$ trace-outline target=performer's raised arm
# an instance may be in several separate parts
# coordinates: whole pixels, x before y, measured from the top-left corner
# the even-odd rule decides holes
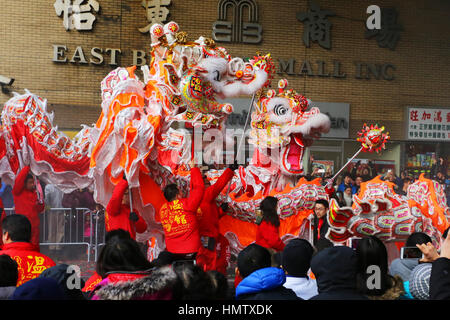
[[[14,184],[12,191],[13,195],[17,196],[21,194],[25,188],[25,184],[27,179],[27,177],[30,171],[30,167],[29,166],[25,166],[19,173],[16,178]]]
[[[187,206],[188,206],[187,210],[195,212],[200,205],[203,198],[204,192],[204,183],[201,174],[200,169],[196,167],[195,167],[191,169],[191,170],[190,193],[188,198],[187,199]]]
[[[138,233],[142,233],[146,231],[148,226],[146,222],[139,213],[135,211],[138,217],[138,219],[135,224],[136,232]]]
[[[215,199],[234,176],[234,171],[229,168],[227,168],[213,185],[210,186],[205,193],[205,201],[211,201]]]
[[[123,197],[128,187],[128,182],[124,179],[122,179],[115,187],[111,198],[106,208],[106,212],[111,216],[115,216],[119,214],[121,210],[121,206]]]

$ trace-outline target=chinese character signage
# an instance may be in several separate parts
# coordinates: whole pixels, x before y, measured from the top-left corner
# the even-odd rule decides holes
[[[307,12],[303,12],[297,13],[297,19],[304,23],[303,41],[306,47],[310,47],[310,41],[319,43],[318,44],[322,47],[326,49],[331,49],[331,38],[330,33],[332,24],[327,18],[327,16],[333,16],[336,14],[330,10],[321,10],[318,4],[312,1],[309,8]]]
[[[148,33],[152,25],[156,23],[160,24],[164,24],[166,21],[170,12],[167,6],[171,5],[171,0],[143,0],[142,5],[146,10],[147,14],[146,14],[148,25],[142,28],[138,28],[141,33]]]
[[[410,107],[408,110],[408,140],[437,140],[441,141],[443,140],[450,141],[450,109],[440,109],[422,108]]]
[[[63,19],[63,25],[66,30],[92,30],[94,21],[96,20],[96,16],[91,12],[98,12],[100,8],[99,3],[94,0],[84,1],[86,0],[57,0],[54,4],[55,11],[58,16],[62,15]]]
[[[397,21],[398,14],[395,8],[382,8],[381,11],[381,29],[366,30],[365,36],[368,40],[374,36],[380,48],[388,48],[394,50],[400,38],[400,32],[403,31],[403,28]]]

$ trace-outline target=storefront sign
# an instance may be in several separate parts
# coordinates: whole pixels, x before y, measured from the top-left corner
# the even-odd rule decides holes
[[[303,41],[305,46],[309,48],[310,46],[310,41],[319,43],[318,44],[322,47],[326,49],[331,49],[331,37],[330,33],[332,24],[327,18],[327,16],[335,16],[334,12],[330,10],[321,10],[318,4],[311,0],[310,6],[307,12],[301,12],[297,13],[297,19],[304,23]]]
[[[92,30],[94,21],[97,19],[94,13],[99,11],[100,7],[98,2],[95,0],[89,0],[86,4],[82,4],[85,0],[57,0],[54,4],[54,8],[57,16],[63,16],[63,25],[66,30],[71,30],[75,29],[80,31],[85,30]]]
[[[99,47],[85,48],[81,46],[71,48],[63,44],[54,44],[52,52],[52,61],[56,63],[65,63],[98,65],[108,64],[112,66],[121,66],[121,55],[132,57],[131,64],[139,67],[145,65],[151,58],[147,50],[139,49],[132,49],[126,53],[117,48],[103,48]],[[348,72],[348,67],[335,59],[331,62],[319,60],[314,62],[306,60],[302,62],[299,68],[296,67],[296,60],[292,58],[288,60],[278,59],[279,64],[277,74],[287,76],[329,77],[341,79],[347,78]],[[357,62],[352,67],[354,78],[366,80],[374,79],[379,80],[391,80],[395,79],[394,72],[396,68],[391,64],[387,64],[365,63]]]
[[[327,138],[349,138],[350,107],[350,103],[319,102],[314,102],[310,103],[315,107],[319,108],[320,112],[326,114],[330,119],[331,123],[331,127],[330,132],[326,134],[322,134],[322,137]]]
[[[219,15],[218,20],[213,23],[213,39],[217,42],[230,42],[256,44],[260,43],[262,39],[262,27],[258,22],[258,8],[255,0],[221,0],[218,4],[218,9]],[[246,19],[248,16],[248,22],[244,21],[244,11]],[[227,15],[229,9],[231,9],[231,16]]]
[[[394,50],[397,44],[400,39],[400,32],[403,31],[403,27],[397,22],[398,13],[395,8],[381,8],[381,29],[375,29],[366,30],[365,34],[365,38],[368,39],[375,38],[379,47],[384,48],[389,48],[390,50]]]
[[[422,140],[445,141],[450,141],[450,108],[448,109],[425,108],[409,107],[408,110],[408,128],[407,139],[412,140]]]
[[[287,60],[283,59],[278,59],[279,65],[278,74],[292,76],[307,76],[311,77],[315,76],[322,77],[347,78],[347,73],[350,67],[342,65],[338,60],[335,60],[331,63],[321,60],[310,61],[306,60],[299,63],[293,58]],[[374,79],[379,80],[394,80],[395,78],[394,72],[396,69],[394,65],[389,63],[380,64],[372,63],[355,62],[351,68],[353,72],[354,78],[366,80]]]
[[[164,24],[170,12],[167,6],[171,5],[171,0],[143,0],[142,5],[146,10],[146,17],[149,24],[145,27],[138,29],[142,33],[148,33],[152,25],[156,23],[160,24]]]
[[[305,46],[309,48],[311,42],[315,42],[323,48],[326,49],[331,49],[331,30],[332,24],[328,18],[336,15],[334,11],[330,10],[322,9],[314,0],[309,1],[309,6],[306,12],[301,12],[297,13],[297,19],[304,24],[303,31],[303,42]],[[386,48],[394,50],[400,38],[400,32],[404,30],[402,27],[397,21],[398,14],[395,8],[382,8],[380,11],[380,28],[366,29],[365,38],[368,39],[375,38],[379,47]]]
[[[326,134],[322,134],[322,137],[331,138],[349,138],[349,123],[350,105],[347,103],[319,102],[311,102],[312,106],[319,108],[319,110],[330,118],[331,124],[330,132]],[[234,112],[228,116],[226,124],[227,128],[243,129],[246,121],[251,100],[247,98],[233,98],[222,101],[233,104]]]

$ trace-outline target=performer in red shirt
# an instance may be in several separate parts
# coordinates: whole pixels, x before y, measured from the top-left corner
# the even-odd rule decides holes
[[[37,277],[46,269],[55,266],[54,261],[48,257],[36,251],[36,247],[32,244],[30,242],[32,230],[31,223],[26,216],[18,214],[13,214],[5,218],[2,223],[2,240],[4,244],[0,253],[8,255],[18,263],[18,276],[17,287],[28,281]]]
[[[15,209],[15,213],[24,215],[28,218],[31,224],[31,243],[36,246],[36,249],[39,250],[39,241],[40,223],[39,214],[43,212],[45,208],[44,199],[38,199],[34,177],[30,172],[30,167],[26,165],[19,173],[16,178],[12,191],[14,199]]]
[[[285,245],[279,236],[279,228],[280,222],[279,217],[277,211],[277,207],[278,199],[274,197],[268,196],[260,203],[260,209],[262,212],[262,221],[260,225],[258,225],[256,237],[256,244],[260,245],[266,248],[271,249],[278,251],[282,251],[284,249]]]
[[[133,213],[130,209],[130,204],[128,182],[123,178],[115,187],[111,198],[106,208],[105,219],[105,226],[107,232],[118,229],[122,229],[130,233],[132,239],[135,240],[136,236],[136,232],[141,233],[145,232],[147,228],[147,224],[144,219],[140,216],[139,212],[134,209]]]
[[[188,198],[181,198],[178,188],[175,184],[169,184],[164,189],[164,196],[168,202],[163,205],[160,210],[160,220],[164,229],[166,246],[166,250],[175,255],[174,260],[195,258],[200,246],[200,238],[196,214],[197,210],[200,205],[203,198],[204,190],[204,183],[199,168],[195,167],[191,169],[190,193]]]
[[[217,207],[216,199],[222,190],[234,176],[234,171],[228,167],[213,185],[208,186],[205,191],[203,199],[197,213],[197,217],[199,225],[199,231],[202,244],[197,256],[197,263],[206,271],[218,269],[216,268],[218,255],[217,248],[219,233],[219,223],[220,211],[218,205]],[[205,179],[205,185],[209,184],[209,180]],[[222,250],[220,252],[224,253],[226,251]]]

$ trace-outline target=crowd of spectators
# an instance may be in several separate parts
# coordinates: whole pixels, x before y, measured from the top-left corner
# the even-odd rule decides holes
[[[226,274],[211,270],[206,272],[192,261],[172,261],[162,258],[149,262],[137,244],[127,231],[119,229],[108,233],[106,244],[103,248],[96,266],[96,273],[102,280],[93,287],[88,287],[68,265],[62,264],[55,265],[51,259],[31,249],[31,225],[25,216],[16,214],[6,217],[2,224],[3,231],[2,238],[9,249],[0,251],[0,299],[21,300],[216,300],[392,300],[413,299],[417,300],[450,299],[450,238],[444,233],[441,242],[440,252],[433,246],[429,237],[423,233],[412,233],[405,244],[409,251],[389,265],[385,244],[374,236],[362,238],[355,248],[320,244],[312,245],[306,240],[298,238],[291,239],[277,254],[254,242],[238,253],[236,275],[240,279],[234,286],[230,286]],[[43,268],[37,268],[35,263],[29,271],[19,266],[21,259],[39,262]]]
[[[346,170],[333,181],[333,189],[330,197],[335,199],[341,207],[351,206],[353,202],[352,196],[359,192],[362,182],[366,182],[374,178],[379,175],[381,179],[393,183],[394,192],[400,195],[406,196],[409,185],[415,182],[419,177],[420,173],[411,171],[407,169],[402,169],[399,176],[391,169],[385,170],[378,172],[373,162],[369,160],[367,163],[357,162],[350,170]],[[432,166],[430,170],[425,172],[425,177],[436,181],[442,186],[447,199],[447,203],[450,203],[450,179],[447,175],[447,167],[443,158],[441,156],[438,161]],[[314,167],[309,175],[305,176],[309,179],[313,179],[318,177],[322,178],[324,186],[328,179],[332,178],[333,174],[331,170],[321,171],[318,167]]]
[[[236,270],[233,274],[208,260],[210,254],[204,250],[215,251],[218,239],[216,234],[199,233],[196,220],[197,208],[203,206],[204,212],[211,211],[214,189],[210,185],[205,189],[212,194],[206,206],[203,202],[204,183],[198,168],[194,168],[189,198],[181,198],[177,185],[168,185],[163,192],[168,202],[160,211],[161,219],[165,227],[167,249],[151,262],[144,254],[130,229],[119,227],[137,224],[140,215],[129,208],[126,180],[115,191],[107,211],[113,212],[112,205],[116,204],[118,217],[123,212],[124,221],[117,226],[109,229],[96,264],[95,274],[85,283],[71,266],[55,263],[51,258],[39,252],[32,235],[35,228],[32,221],[25,215],[19,213],[1,217],[2,246],[0,253],[0,298],[16,300],[223,300],[227,299],[244,300],[351,300],[450,299],[450,238],[444,232],[438,251],[426,233],[416,232],[409,236],[402,251],[401,257],[389,263],[387,248],[381,240],[373,236],[360,239],[355,246],[335,245],[326,239],[329,204],[327,200],[317,200],[314,207],[313,236],[312,243],[304,239],[296,238],[283,242],[279,236],[280,221],[277,212],[278,198],[268,196],[260,204],[260,214],[255,241],[238,253]],[[359,192],[362,183],[378,176],[374,165],[370,162],[360,170],[360,162],[334,182],[332,195],[341,206],[352,206],[352,196]],[[381,178],[394,184],[394,192],[406,196],[407,188],[416,179],[403,170],[399,178],[389,169]],[[182,232],[168,227],[172,221],[171,215],[181,215],[188,222]],[[71,196],[76,203],[68,206],[76,208],[87,194],[85,190],[79,190]],[[442,168],[436,166],[434,179],[443,184],[449,183]],[[70,200],[61,195],[51,200],[46,198],[46,202],[64,203]],[[195,257],[207,253],[201,266]],[[23,176],[24,190],[28,190],[27,185],[29,177]],[[202,220],[209,225],[216,225],[216,220]],[[229,175],[220,186],[224,187],[233,174]],[[332,175],[328,171],[328,176],[322,177],[325,183]],[[196,243],[201,243],[204,252],[198,250]],[[47,196],[52,195],[52,189],[47,187]],[[95,202],[85,206],[95,208]],[[230,285],[230,277],[234,279],[234,285]],[[18,194],[13,188],[14,197]]]

